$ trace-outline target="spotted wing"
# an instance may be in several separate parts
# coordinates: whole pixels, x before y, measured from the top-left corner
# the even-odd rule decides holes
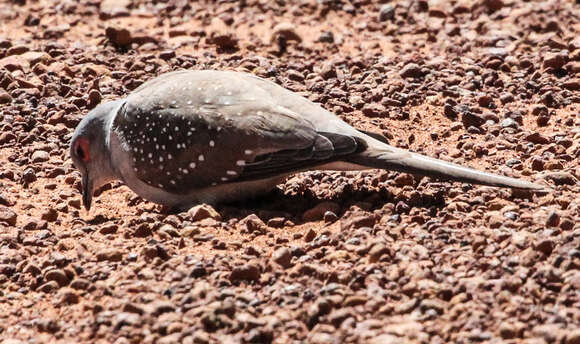
[[[130,95],[114,120],[113,129],[121,140],[124,149],[129,153],[136,176],[145,183],[178,194],[187,194],[193,190],[218,184],[246,180],[255,180],[289,173],[328,162],[362,150],[366,147],[360,138],[325,132],[317,132],[315,125],[306,118],[278,105],[278,101],[248,80],[232,74],[209,72],[175,72],[147,82]]]

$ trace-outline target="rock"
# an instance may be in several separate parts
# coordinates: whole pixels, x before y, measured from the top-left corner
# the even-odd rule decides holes
[[[545,105],[539,104],[533,105],[531,111],[533,115],[538,116],[547,116],[548,114],[548,109]]]
[[[205,204],[201,204],[195,206],[188,210],[188,215],[191,221],[195,222],[203,220],[209,218],[213,219],[217,221],[221,221],[221,216],[212,206]]]
[[[304,212],[303,216],[303,220],[308,221],[316,221],[322,219],[324,215],[328,210],[336,214],[340,211],[340,207],[337,203],[333,202],[323,202],[318,204],[314,207]]]
[[[107,26],[105,33],[110,42],[119,47],[127,47],[133,42],[130,31],[124,28],[111,26]]]
[[[311,242],[315,238],[317,234],[316,233],[313,229],[309,229],[305,236],[304,237],[305,242]]]
[[[462,117],[461,119],[463,124],[465,128],[474,127],[478,128],[482,126],[486,121],[484,117],[479,114],[474,113],[470,111],[466,111],[462,113]]]
[[[4,222],[5,223],[6,223],[10,226],[15,226],[17,221],[17,215],[15,212],[8,208],[3,206],[0,206],[0,223]]]
[[[562,54],[558,53],[547,53],[544,58],[543,63],[543,67],[546,68],[551,68],[555,70],[557,70],[561,68],[566,64],[567,60],[566,56]]]
[[[504,4],[503,0],[484,0],[483,2],[486,7],[491,11],[494,12],[500,10],[504,5]]]
[[[7,92],[2,88],[0,88],[0,104],[7,104],[12,102],[12,98],[8,92]]]
[[[21,179],[23,183],[23,184],[27,185],[35,181],[36,181],[37,178],[36,177],[35,170],[31,168],[27,168],[23,173]]]
[[[380,9],[378,18],[380,22],[383,22],[393,20],[395,15],[395,8],[390,4],[384,4]]]
[[[219,49],[228,51],[231,50],[238,50],[238,42],[239,40],[235,33],[230,31],[224,32],[219,32],[213,31],[207,39],[207,43],[211,44],[216,45]]]
[[[240,224],[246,228],[249,233],[254,233],[254,232],[262,234],[265,234],[267,231],[267,227],[264,223],[257,215],[253,214],[251,214],[245,218],[240,221]]]
[[[554,211],[551,211],[546,220],[546,226],[551,227],[557,227],[560,223],[560,217],[558,213]]]
[[[488,108],[491,103],[493,103],[493,99],[491,96],[487,95],[483,95],[478,98],[478,102],[479,106],[483,107]]]
[[[536,251],[540,251],[546,255],[550,255],[554,247],[554,243],[552,239],[548,237],[539,240],[534,243],[534,247]]]
[[[55,222],[58,218],[58,211],[53,208],[46,208],[41,215],[41,219],[46,221],[49,222]]]
[[[87,108],[91,109],[95,107],[100,103],[102,98],[100,93],[98,90],[94,89],[93,89],[89,92],[88,97]]]
[[[374,245],[373,245],[368,254],[369,256],[369,262],[371,263],[375,263],[379,261],[383,255],[388,254],[390,253],[389,248],[382,244],[382,243],[378,243]]]
[[[505,321],[500,324],[499,328],[499,332],[500,336],[504,339],[511,339],[516,338],[521,336],[525,326],[523,323],[518,322],[512,323],[514,322]]]
[[[116,248],[105,248],[98,252],[97,251],[96,257],[98,261],[108,261],[117,262],[122,260],[123,256],[123,255],[122,251]]]
[[[64,287],[59,290],[56,297],[57,303],[62,304],[76,304],[78,303],[80,298],[76,291],[76,290],[73,289],[68,287]]]
[[[90,281],[83,278],[76,278],[70,283],[70,287],[74,289],[83,290],[87,290],[91,284],[91,282]]]
[[[99,10],[101,19],[107,19],[116,17],[129,15],[129,8],[132,4],[132,0],[103,0],[100,4]]]
[[[286,269],[286,268],[290,267],[291,263],[291,260],[292,256],[290,250],[286,247],[282,247],[278,249],[272,254],[272,260],[281,266]]]
[[[39,163],[48,161],[50,157],[48,152],[42,150],[38,150],[34,152],[33,153],[31,157],[31,162],[34,163]]]
[[[415,63],[408,63],[408,64],[404,66],[402,70],[400,72],[401,77],[406,78],[418,78],[424,75],[423,74],[423,73],[420,66]]]
[[[579,91],[580,89],[580,78],[575,78],[565,81],[566,82],[562,83],[562,87],[563,87],[571,91]],[[1,99],[0,102],[1,104]]]
[[[273,28],[271,38],[271,42],[276,42],[281,39],[287,42],[291,41],[302,42],[302,37],[297,33],[295,25],[291,23],[287,22],[283,22],[278,24]]]
[[[48,293],[59,288],[59,284],[55,281],[50,281],[46,283],[45,283],[38,288],[39,291],[46,293]]]
[[[230,277],[230,281],[234,282],[245,281],[258,281],[261,275],[259,266],[253,263],[248,263],[241,266],[234,267],[231,272]]]
[[[551,140],[547,137],[539,133],[535,132],[535,133],[530,134],[525,137],[525,140],[536,144],[547,144],[551,142]]]
[[[65,272],[63,270],[59,269],[54,269],[46,272],[44,275],[45,280],[50,281],[56,281],[61,287],[65,286],[69,283],[69,279]]]
[[[368,117],[382,117],[389,113],[387,112],[386,108],[383,105],[375,103],[368,103],[363,106],[362,111],[363,114]]]

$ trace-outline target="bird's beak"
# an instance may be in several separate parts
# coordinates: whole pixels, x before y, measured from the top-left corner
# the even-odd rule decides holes
[[[91,206],[93,191],[93,184],[89,177],[88,172],[84,174],[83,173],[82,182],[82,197],[83,205],[87,211],[89,211]]]

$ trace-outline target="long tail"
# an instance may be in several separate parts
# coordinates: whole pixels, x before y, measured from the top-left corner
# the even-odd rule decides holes
[[[349,158],[350,162],[369,167],[374,168],[384,169],[432,177],[439,179],[457,181],[484,185],[522,189],[537,190],[544,190],[549,189],[544,186],[526,181],[479,171],[451,163],[410,152],[384,144],[384,148],[379,149],[370,147],[365,151]]]

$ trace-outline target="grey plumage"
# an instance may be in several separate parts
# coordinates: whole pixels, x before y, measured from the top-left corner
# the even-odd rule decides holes
[[[213,203],[238,199],[265,192],[291,174],[300,171],[317,169],[338,170],[354,170],[380,168],[478,184],[527,189],[543,189],[543,187],[529,182],[478,171],[393,147],[378,139],[377,135],[367,134],[354,128],[318,105],[269,81],[244,73],[213,71],[177,71],[160,76],[142,85],[124,99],[102,104],[90,112],[77,127],[71,141],[71,157],[83,175],[83,204],[89,209],[94,189],[111,180],[120,179],[139,195],[151,201],[170,206],[188,206],[199,202]]]

